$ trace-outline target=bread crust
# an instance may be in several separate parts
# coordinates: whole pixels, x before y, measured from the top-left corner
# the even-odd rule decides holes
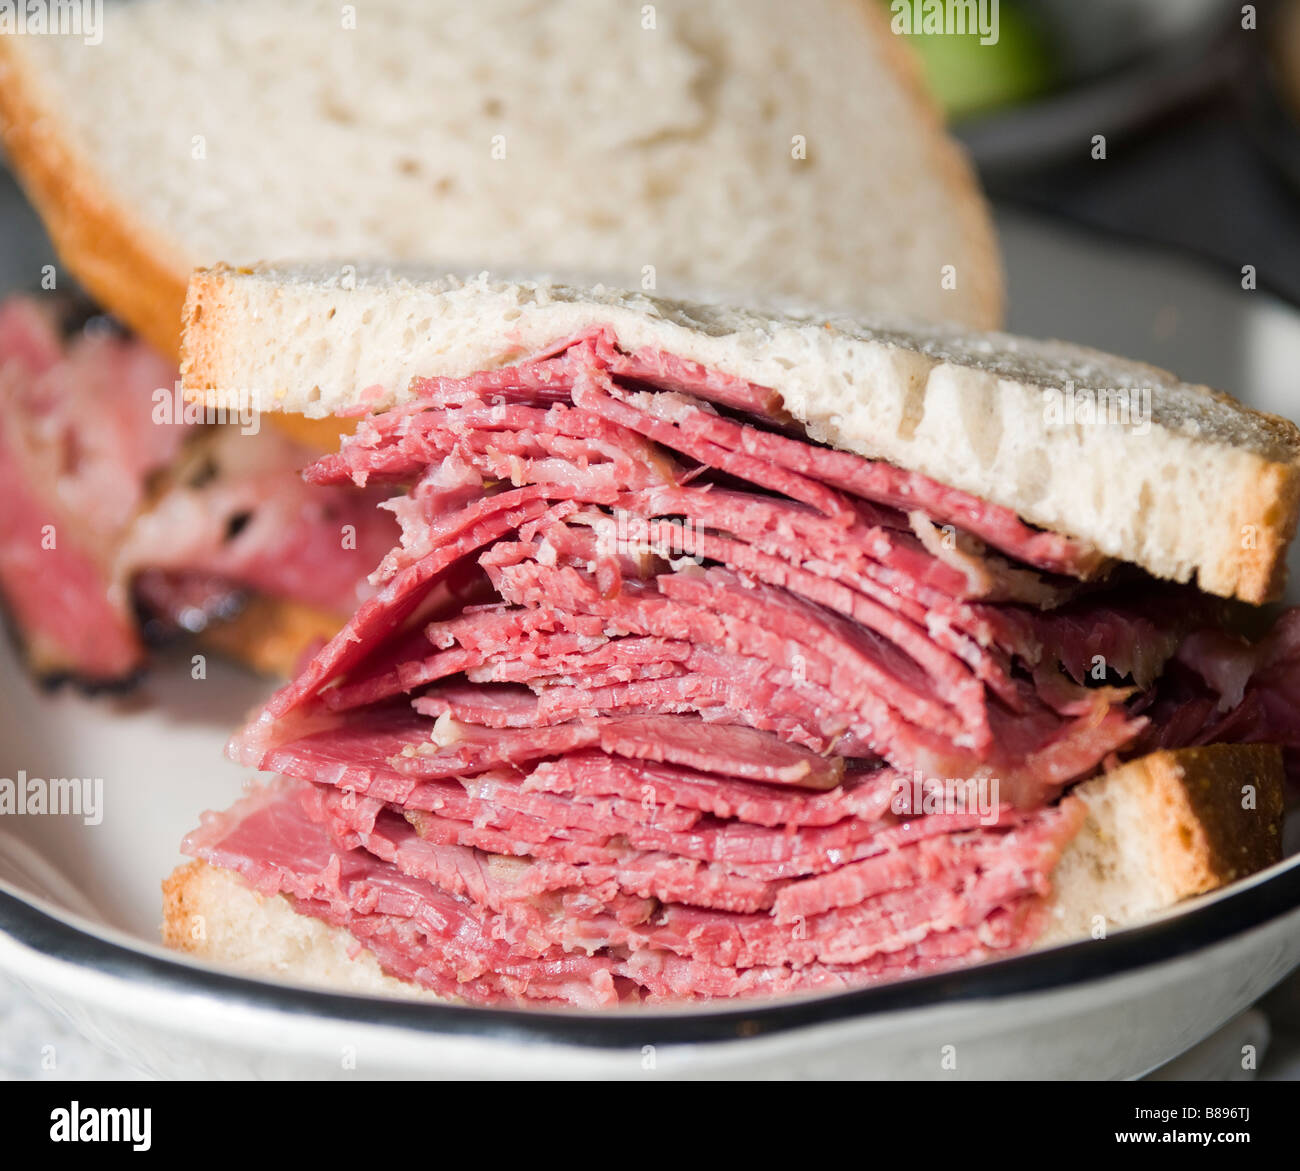
[[[160,930],[163,946],[205,957],[208,953],[205,933],[193,931],[193,915],[204,913],[204,905],[197,887],[204,869],[213,869],[206,863],[196,860],[178,866],[162,883],[163,903],[163,919]]]
[[[1249,745],[1213,745],[1152,753],[1131,764],[1150,822],[1159,828],[1161,870],[1183,898],[1203,893],[1281,861],[1284,808],[1282,753],[1275,745],[1253,744]],[[1253,789],[1253,808],[1243,807],[1243,788]]]
[[[1112,928],[1128,926],[1179,901],[1212,890],[1280,861],[1283,787],[1280,749],[1267,745],[1216,745],[1152,753],[1076,788],[1075,794],[1086,802],[1097,800],[1099,786],[1122,786],[1122,799],[1131,805],[1122,823],[1090,806],[1089,818],[1053,875],[1072,885],[1054,892],[1039,946],[1086,938],[1091,920],[1100,913]],[[194,930],[196,921],[247,916],[254,899],[268,934],[297,914],[284,896],[256,896],[236,875],[193,860],[179,867],[163,884],[163,940],[166,945],[215,962],[232,964],[248,972],[318,985],[338,978],[329,974],[338,954],[356,945],[345,929],[311,921],[310,946],[298,948],[287,961],[288,947],[253,949],[213,933]],[[1143,853],[1154,860],[1154,873],[1141,875],[1142,888],[1108,892],[1087,874],[1087,851]],[[368,953],[359,952],[357,981],[371,981],[375,961]],[[1243,807],[1242,788],[1254,787],[1255,808]],[[222,904],[237,899],[245,905],[233,916]],[[414,988],[386,976],[391,991]],[[1114,908],[1120,906],[1139,909],[1131,919]],[[1131,872],[1124,879],[1132,887],[1136,881]]]
[[[1234,593],[1243,600],[1258,603],[1281,598],[1286,582],[1288,548],[1300,522],[1300,474],[1295,463],[1284,464],[1260,461],[1254,499],[1239,499],[1236,503],[1236,523],[1241,539],[1235,564],[1227,563],[1219,567],[1219,576],[1235,583]],[[1262,514],[1258,511],[1256,501],[1269,502]],[[1290,426],[1289,421],[1270,416],[1278,422]]]
[[[1054,874],[1055,891],[1040,943],[1049,944],[1097,934],[1098,925],[1123,926],[1266,868],[1281,860],[1284,811],[1284,779],[1281,751],[1276,745],[1216,745],[1154,752],[1076,787],[1073,794],[1087,806],[1089,817],[1064,852]]]
[[[189,265],[116,199],[56,117],[35,69],[16,37],[0,37],[0,138],[16,176],[41,217],[62,262],[95,299],[164,355],[179,360],[179,327]]]

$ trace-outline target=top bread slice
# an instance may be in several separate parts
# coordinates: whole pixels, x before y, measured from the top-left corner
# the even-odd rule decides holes
[[[1033,524],[1085,540],[1107,555],[1140,566],[1160,578],[1196,582],[1208,593],[1259,603],[1279,595],[1300,504],[1300,431],[1289,421],[1249,410],[1224,393],[1184,383],[1165,371],[1077,346],[882,318],[760,312],[540,281],[437,277],[410,270],[347,267],[220,267],[195,274],[186,303],[182,378],[186,393],[214,404],[253,401],[263,409],[321,417],[364,405],[380,407],[408,398],[413,377],[459,376],[508,363],[596,325],[611,327],[623,348],[653,347],[774,389],[814,439],[911,469],[1015,511]],[[1063,403],[1099,402],[1113,390],[1133,406],[1128,421],[1065,416]]]
[[[651,6],[592,0],[421,0],[370,0],[359,6],[316,0],[137,0],[106,7],[101,44],[70,36],[0,36],[0,126],[9,160],[41,215],[64,262],[101,303],[165,353],[177,353],[183,295],[191,268],[220,261],[353,256],[434,263],[447,270],[517,265],[533,272],[586,272],[628,287],[814,300],[849,309],[882,308],[989,327],[1001,319],[1002,281],[991,220],[963,152],[946,135],[907,50],[875,0],[663,0]]]

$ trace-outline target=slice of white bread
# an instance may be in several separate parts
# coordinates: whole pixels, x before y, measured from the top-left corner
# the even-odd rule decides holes
[[[284,896],[262,897],[232,872],[194,860],[177,868],[163,884],[164,904],[163,942],[168,946],[247,973],[269,976],[308,986],[379,995],[436,997],[412,984],[385,974],[373,954],[363,949],[346,930],[296,912]]]
[[[1000,321],[1003,283],[992,224],[965,154],[946,135],[909,52],[877,0],[661,0],[653,5],[595,0],[372,0],[349,6],[326,0],[137,0],[105,7],[102,44],[71,36],[0,36],[0,128],[10,161],[45,223],[64,262],[99,301],[167,354],[176,352],[186,279],[197,264],[348,255],[459,268],[509,265],[553,273],[588,272],[636,288],[652,278],[667,294],[716,290],[902,311],[988,327]]]
[[[186,303],[182,377],[187,396],[233,405],[253,399],[264,409],[325,417],[364,401],[377,407],[406,398],[414,376],[460,376],[504,364],[593,326],[611,326],[625,350],[650,346],[777,390],[813,438],[917,471],[1013,510],[1036,525],[1083,539],[1107,554],[1171,580],[1196,580],[1205,591],[1257,603],[1278,595],[1300,504],[1300,431],[1289,421],[1249,410],[1227,395],[1183,382],[1165,371],[1073,345],[877,318],[771,314],[556,283],[430,276],[413,270],[259,266],[250,268],[219,267],[194,274]],[[1104,397],[1114,391],[1130,422],[1092,422],[1064,415],[1065,403],[1101,403],[1100,418],[1117,418]]]
[[[1053,874],[1055,893],[1048,922],[1040,941],[1043,945],[1095,935],[1099,925],[1122,927],[1138,923],[1184,899],[1249,875],[1282,859],[1284,803],[1281,751],[1274,745],[1214,745],[1151,753],[1076,787],[1072,792],[1088,805],[1089,818],[1063,855]]]
[[[1039,946],[1104,936],[1280,860],[1283,805],[1280,753],[1274,746],[1220,746],[1151,754],[1077,787],[1073,792],[1088,805],[1088,819],[1059,862],[1053,875],[1054,891]],[[384,974],[373,955],[363,950],[347,932],[296,912],[283,896],[260,896],[233,873],[195,860],[179,867],[164,883],[163,941],[169,946],[242,971],[299,984],[372,994],[432,997],[430,993]]]

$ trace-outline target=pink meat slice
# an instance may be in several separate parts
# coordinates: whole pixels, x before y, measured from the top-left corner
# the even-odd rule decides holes
[[[1040,895],[1048,893],[1047,878],[1064,848],[1086,819],[1086,810],[1078,800],[1068,797],[1059,805],[1034,816],[1032,820],[1001,833],[980,832],[952,834],[920,840],[907,847],[844,866],[826,874],[789,883],[776,896],[773,915],[778,922],[796,922],[840,908],[855,906],[885,891],[898,891],[924,884],[941,875],[973,870],[983,873],[1006,870],[1031,875]]]
[[[467,669],[467,677],[474,683],[526,683],[546,686],[600,687],[640,679],[661,677],[680,671],[694,650],[686,641],[657,638],[636,638],[606,639],[592,648],[571,636],[564,640],[554,637],[538,639],[534,645],[521,644],[507,655],[496,655],[489,661]]]
[[[389,661],[324,693],[323,699],[331,709],[342,710],[378,702],[496,660],[527,660],[530,645],[540,655],[558,644],[546,636],[565,636],[572,640],[559,644],[569,648],[598,646],[606,641],[603,622],[595,616],[569,615],[538,607],[529,609],[513,608],[498,604],[473,608],[455,617],[428,624],[423,633]],[[429,643],[441,650],[427,655]]]
[[[689,396],[621,391],[605,378],[576,381],[573,392],[575,404],[696,459],[766,487],[816,482],[906,511],[919,507],[935,520],[957,524],[1024,563],[1049,571],[1085,578],[1101,570],[1105,559],[1088,545],[1028,527],[1011,512],[912,472],[731,420],[698,406]],[[831,500],[788,490],[787,495],[820,507]],[[840,510],[833,503],[826,515],[837,516]]]
[[[646,922],[657,906],[653,898],[633,896],[620,889],[609,867],[582,867],[486,853],[469,848],[431,842],[419,836],[412,825],[397,813],[382,807],[370,816],[360,818],[346,810],[338,794],[326,797],[319,789],[304,793],[304,807],[312,820],[330,825],[335,840],[344,845],[361,847],[410,877],[424,880],[499,917],[492,925],[493,938],[505,937],[529,952],[545,951],[554,944],[573,950],[577,937],[566,933],[564,924],[577,918],[611,923],[611,938],[600,945],[606,947],[621,928]],[[361,822],[354,828],[346,823],[349,819]]]
[[[575,405],[691,458],[705,467],[716,469],[802,502],[846,526],[852,523],[856,515],[853,505],[847,497],[820,482],[741,450],[720,446],[706,432],[681,426],[656,411],[642,410],[607,392],[608,378],[586,377],[575,382],[572,393]],[[655,400],[673,398],[688,403],[684,396],[663,394],[650,396]],[[710,420],[719,418],[714,414],[700,410],[700,416]]]
[[[873,821],[888,812],[895,773],[884,768],[846,776],[841,787],[826,793],[805,793],[729,777],[712,775],[679,766],[616,758],[597,751],[582,751],[536,765],[521,781],[524,789],[576,796],[618,796],[655,805],[687,807],[718,818],[774,827],[830,825],[851,817]]]
[[[616,794],[586,794],[576,802],[534,787],[507,786],[491,775],[478,782],[472,779],[507,765],[523,765],[556,747],[554,743],[531,744],[526,734],[493,732],[476,741],[483,749],[442,749],[425,757],[417,754],[429,724],[397,709],[381,717],[354,721],[315,733],[275,749],[255,763],[261,769],[344,789],[404,808],[423,809],[454,820],[477,823],[513,835],[512,841],[544,842],[556,835],[603,849],[617,834],[637,834],[643,827],[678,834],[686,833],[703,811],[663,801],[647,806],[636,798],[619,798],[618,805],[602,799]],[[625,756],[644,749],[636,731],[620,730]],[[810,819],[825,823],[835,806],[823,798]],[[862,808],[862,798],[851,795],[845,807]],[[575,743],[568,737],[561,744]]]
[[[381,910],[362,912],[352,903],[293,896],[294,909],[349,932],[362,946],[374,955],[386,972],[446,999],[486,1005],[536,1004],[545,1006],[605,1009],[641,999],[635,986],[619,978],[611,959],[563,953],[554,958],[491,960],[459,947],[449,947],[439,935],[427,931],[397,911]]]
[[[643,634],[686,638],[695,643],[723,647],[742,646],[768,661],[791,663],[791,653],[798,651],[800,673],[840,696],[839,712],[858,702],[853,741],[857,754],[877,752],[905,771],[920,769],[930,776],[968,776],[985,769],[998,775],[1009,800],[1029,805],[1057,792],[1064,783],[1094,768],[1143,729],[1145,720],[1131,719],[1104,694],[1093,696],[1082,714],[1065,719],[1037,700],[1033,711],[1010,712],[995,699],[988,700],[991,753],[934,728],[932,719],[905,720],[857,680],[853,646],[837,641],[832,630],[801,619],[814,614],[806,605],[763,587],[747,584],[719,569],[659,576],[655,590],[625,588],[616,598],[606,599],[573,567],[551,568],[533,562],[501,567],[493,575],[499,590],[514,602],[526,605],[548,598],[553,606],[598,614],[621,628]],[[658,690],[679,685],[675,679],[656,684]],[[832,726],[820,730],[835,736],[844,730]]]
[[[140,344],[108,336],[82,336],[65,348],[51,318],[30,298],[10,298],[0,308],[0,542],[0,585],[12,624],[36,673],[53,678],[71,674],[90,684],[117,682],[143,666],[144,650],[127,591],[114,592],[112,563],[115,546],[144,499],[146,479],[172,459],[188,431],[183,425],[156,425],[151,418],[154,390],[172,388],[176,370]]]
[[[596,746],[616,756],[678,764],[701,771],[811,789],[830,789],[839,783],[844,771],[840,758],[825,757],[767,733],[739,725],[708,725],[692,716],[639,716],[605,717],[567,724],[541,725],[536,716],[537,697],[523,688],[447,687],[416,699],[412,705],[423,714],[437,717],[447,715],[459,721],[457,738],[446,747],[458,759],[482,743],[486,760],[493,738],[502,742],[504,758],[493,763],[513,763]],[[440,769],[443,750],[421,752],[409,768],[421,775],[433,775],[425,767]],[[531,735],[531,749],[516,748],[516,729]]]
[[[60,532],[60,517],[32,492],[15,452],[4,412],[0,412],[0,494],[6,502],[0,513],[0,582],[15,629],[21,632],[29,662],[38,673],[49,676],[70,672],[88,681],[114,681],[130,675],[143,664],[144,650],[136,624],[125,610],[110,599],[105,569],[88,550],[77,546],[69,533],[51,547],[48,536]]]
[[[735,874],[721,867],[660,852],[636,850],[613,841],[604,847],[539,833],[537,841],[525,841],[493,827],[442,816],[432,811],[445,806],[447,792],[432,785],[421,785],[405,804],[403,815],[423,842],[439,847],[469,849],[486,858],[523,860],[529,869],[518,883],[521,893],[533,893],[571,886],[601,886],[609,883],[638,898],[696,905],[743,913],[771,909],[780,883]],[[383,801],[344,791],[322,791],[320,817],[328,817],[337,830],[372,832],[378,813],[387,807]]]
[[[341,456],[325,457],[312,474],[324,478],[345,474],[351,452],[371,452],[381,437],[403,432],[422,411],[469,403],[497,406],[576,399],[590,389],[592,372],[648,383],[674,395],[690,408],[692,399],[709,401],[780,423],[787,419],[777,393],[667,354],[643,349],[629,355],[618,350],[612,331],[599,328],[557,343],[542,354],[520,364],[477,373],[465,379],[420,379],[413,385],[419,397],[413,405],[364,424],[355,441]],[[707,426],[710,448],[744,455],[751,446],[777,467],[812,475],[862,498],[907,511],[920,508],[938,522],[957,524],[1015,558],[1049,571],[1084,576],[1097,570],[1100,560],[1087,545],[1025,525],[1014,513],[916,473],[741,424],[714,415],[704,422],[692,414],[690,422]],[[641,431],[624,423],[624,430]],[[585,384],[576,396],[576,384]]]
[[[365,577],[392,545],[397,530],[377,507],[380,497],[348,488],[308,489],[297,473],[313,453],[269,429],[242,435],[233,427],[207,427],[181,404],[174,365],[136,339],[89,327],[64,341],[44,307],[19,296],[0,305],[0,485],[7,504],[0,512],[0,589],[33,668],[46,677],[70,676],[90,685],[125,682],[146,664],[146,641],[160,628],[193,630],[197,612],[207,621],[237,614],[247,590],[341,615],[351,612],[366,592]],[[190,608],[185,595],[207,603]]]
[[[689,1000],[699,998],[774,996],[833,991],[938,972],[1023,950],[1041,928],[1040,900],[1026,899],[1012,906],[1000,909],[975,928],[958,929],[926,936],[923,940],[894,952],[880,952],[867,961],[853,966],[820,963],[801,967],[782,966],[738,969],[666,952],[646,950],[634,953],[622,969],[641,985],[649,1002]]]
[[[671,856],[704,864],[711,872],[738,876],[765,883],[826,872],[844,864],[900,848],[936,835],[964,831],[983,826],[990,819],[977,813],[920,816],[901,821],[891,816],[869,824],[853,817],[829,826],[789,831],[724,821],[702,820],[693,831],[677,832],[652,825],[653,812],[638,824],[606,824],[609,832],[579,830],[487,807],[445,782],[422,782],[400,804],[421,835],[438,842],[470,846],[492,853],[534,856],[558,862],[630,865],[634,854]],[[993,811],[991,824],[1005,827],[1017,824],[1021,815],[1002,807]],[[390,800],[387,794],[373,786],[361,791],[381,802]]]
[[[682,765],[689,768],[775,784],[822,790],[834,788],[844,775],[841,759],[824,757],[759,730],[737,725],[710,725],[706,728],[690,716],[642,716],[612,720],[602,728],[599,743],[603,750],[614,755]]]
[[[723,570],[659,575],[652,587],[626,583],[617,595],[607,597],[583,574],[571,566],[552,567],[528,560],[515,564],[486,566],[497,588],[507,600],[521,606],[545,606],[603,617],[609,629],[648,636],[679,639],[729,652],[757,656],[841,695],[838,712],[881,734],[900,721],[895,704],[922,721],[957,734],[962,728],[953,714],[927,695],[923,672],[870,633],[793,597],[749,584]],[[832,723],[832,733],[844,730]]]
[[[322,649],[292,682],[275,694],[253,722],[232,743],[237,759],[245,760],[276,739],[276,723],[317,696],[320,690],[366,659],[391,638],[414,625],[428,606],[430,588],[464,557],[518,527],[525,520],[539,515],[545,508],[545,500],[535,495],[519,498],[506,494],[487,498],[465,510],[458,530],[447,525],[444,542],[392,578],[378,594],[364,602],[346,626]],[[426,621],[433,615],[423,614]]]
[[[470,400],[461,407],[382,417],[377,423],[363,423],[351,441],[337,453],[323,457],[307,471],[308,483],[322,485],[406,482],[421,475],[431,464],[454,459],[475,470],[481,477],[515,483],[549,484],[567,494],[603,501],[632,486],[648,486],[676,477],[676,461],[638,435],[589,414],[558,404],[547,409]],[[401,427],[383,425],[400,418]]]

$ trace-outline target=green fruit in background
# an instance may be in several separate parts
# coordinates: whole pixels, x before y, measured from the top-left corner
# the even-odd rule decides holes
[[[1051,88],[1057,74],[1047,40],[1019,8],[1005,0],[998,7],[998,41],[982,45],[978,32],[964,35],[930,34],[908,35],[904,38],[920,59],[930,87],[950,117],[957,118],[1026,100]],[[887,12],[893,15],[890,0],[881,0]]]

